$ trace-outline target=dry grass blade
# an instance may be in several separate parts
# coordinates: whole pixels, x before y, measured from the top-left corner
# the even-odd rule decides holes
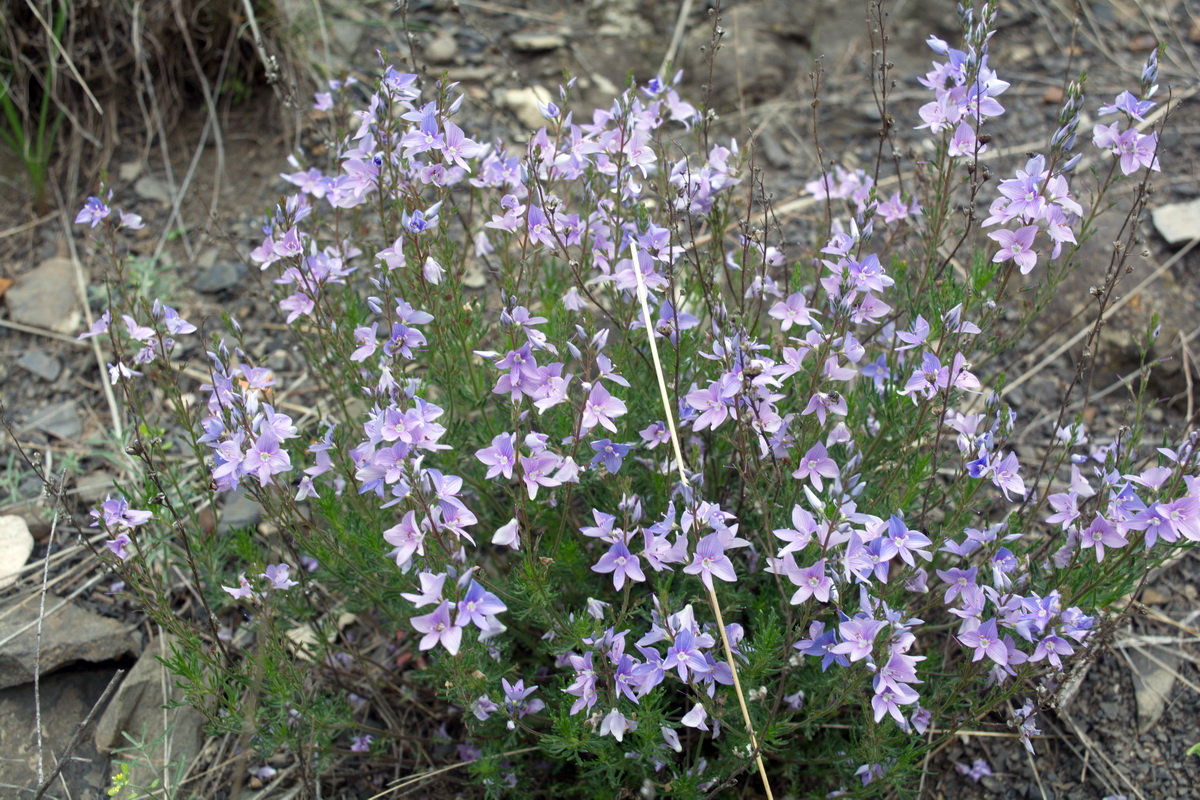
[[[637,284],[637,294],[643,314],[643,319],[664,411],[670,430],[680,481],[685,487],[689,484],[685,471],[669,393],[667,388],[654,334],[655,329],[647,298],[647,291],[642,276],[636,239],[631,238],[630,242],[633,270]],[[733,684],[760,777],[768,800],[773,800],[773,795],[752,721],[749,713],[736,664],[723,620],[720,604],[712,584],[706,584],[707,596],[715,617],[725,656],[729,665]]]
[[[54,36],[53,29],[32,0],[26,0],[26,4],[40,24],[45,29],[48,38],[52,43],[68,69],[78,82],[98,114],[103,115],[103,109],[90,88],[79,72],[70,55],[59,40]]]
[[[460,762],[403,778],[387,789],[370,797],[368,800],[377,800],[415,786],[432,778],[467,766],[469,762]],[[527,747],[506,752],[498,755],[499,759],[536,751],[540,748],[534,747]]]
[[[1089,753],[1094,752],[1110,772],[1139,800],[1148,800],[1145,796],[1129,778],[1103,751],[1082,729],[1074,720],[1069,713],[1064,711],[1061,716],[1067,723],[1076,737]]]
[[[669,77],[665,74],[668,67],[674,63],[685,31],[687,19],[691,10],[693,0],[682,0],[671,39],[669,45],[658,70],[657,74],[663,81],[669,81]]]

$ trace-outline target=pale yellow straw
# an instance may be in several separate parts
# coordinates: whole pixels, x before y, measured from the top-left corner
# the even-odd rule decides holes
[[[630,244],[638,297],[641,306],[663,407],[670,433],[681,483],[686,486],[690,486],[684,471],[682,455],[670,400],[654,335],[654,328],[647,298],[647,292],[641,272],[635,237],[631,237]],[[739,675],[728,638],[720,606],[714,588],[706,586],[708,599],[716,619],[726,658],[729,664],[735,690],[767,799],[773,800],[773,795],[741,685]]]

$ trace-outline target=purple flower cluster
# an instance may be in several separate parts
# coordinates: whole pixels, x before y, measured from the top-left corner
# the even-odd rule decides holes
[[[155,516],[148,511],[129,508],[127,500],[119,496],[115,498],[108,494],[100,507],[89,512],[93,520],[90,527],[101,526],[114,537],[105,544],[117,558],[124,562],[132,553],[129,549],[133,542],[128,532],[152,520]]]

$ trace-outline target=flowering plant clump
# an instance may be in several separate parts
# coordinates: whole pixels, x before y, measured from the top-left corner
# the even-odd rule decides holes
[[[283,178],[296,189],[274,208],[250,257],[268,275],[318,398],[313,409],[297,405],[233,318],[206,348],[173,309],[122,293],[90,335],[105,335],[115,355],[111,375],[140,421],[128,450],[146,466],[141,494],[109,499],[94,515],[112,538],[104,555],[155,620],[183,637],[168,664],[216,730],[251,735],[257,753],[291,752],[314,783],[335,757],[354,758],[373,779],[422,768],[408,748],[415,702],[488,794],[543,789],[590,797],[616,786],[679,797],[711,796],[741,780],[760,782],[766,793],[873,795],[912,784],[924,756],[964,725],[1011,724],[1031,749],[1037,721],[1073,668],[1103,641],[1110,608],[1174,550],[1200,540],[1196,438],[1145,448],[1137,425],[1108,440],[1066,415],[1071,391],[1087,392],[1082,369],[1036,457],[1011,442],[1017,420],[989,378],[1065,276],[1114,187],[1131,185],[1138,214],[1156,161],[1157,135],[1134,128],[1155,106],[1157,55],[1148,61],[1138,90],[1101,107],[1091,146],[1077,139],[1084,80],[1072,82],[1047,146],[994,185],[983,161],[1008,85],[987,61],[996,7],[964,8],[962,50],[931,36],[930,99],[913,123],[933,138],[921,194],[879,192],[879,175],[833,166],[808,186],[828,210],[829,230],[811,249],[785,253],[777,233],[737,214],[770,208],[740,144],[712,139],[712,118],[661,77],[625,90],[610,106],[577,117],[568,81],[523,149],[473,140],[457,87],[387,68],[361,105],[348,79],[316,97],[340,144],[325,168],[293,155]],[[266,515],[260,528],[206,533],[198,510],[236,491],[257,500]],[[1100,314],[1124,273],[1135,224],[1095,290]],[[182,573],[202,603],[193,625],[174,611],[171,584]],[[120,253],[114,220],[94,198],[79,216]],[[204,384],[186,388],[179,355],[203,350]],[[162,458],[175,440],[204,468]],[[153,423],[164,404],[176,424]]]

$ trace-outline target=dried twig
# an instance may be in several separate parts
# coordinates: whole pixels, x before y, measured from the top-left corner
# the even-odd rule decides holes
[[[34,671],[33,682],[35,713],[35,733],[37,753],[37,772],[40,789],[38,797],[43,793],[48,782],[43,779],[43,749],[40,684],[40,660],[42,649],[42,637],[50,558],[45,558],[44,563],[41,588],[39,598],[39,611],[36,624]],[[60,475],[58,490],[54,500],[54,511],[47,548],[48,557],[55,542],[62,492],[67,472],[63,471]]]
[[[57,758],[57,763],[54,769],[46,779],[39,786],[34,796],[34,800],[40,800],[48,789],[50,785],[70,759],[71,755],[77,747],[82,736],[89,726],[96,715],[116,690],[125,674],[125,670],[117,670],[102,693],[83,720],[79,722],[61,757]]]

